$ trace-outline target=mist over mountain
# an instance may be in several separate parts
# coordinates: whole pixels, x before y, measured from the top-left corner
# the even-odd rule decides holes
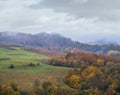
[[[0,43],[9,44],[14,44],[28,46],[32,46],[39,47],[51,50],[63,50],[67,48],[78,49],[78,50],[82,50],[90,52],[100,53],[101,54],[105,54],[109,51],[111,50],[115,50],[119,51],[120,50],[120,46],[115,44],[99,45],[91,45],[83,43],[77,42],[79,41],[74,41],[69,38],[67,38],[59,34],[55,33],[42,33],[32,34],[22,33],[6,32],[0,32]]]
[[[88,42],[88,44],[94,45],[98,44],[99,45],[105,45],[110,44],[119,45],[119,43],[114,41],[103,39],[99,39],[101,40],[91,41],[93,42]]]

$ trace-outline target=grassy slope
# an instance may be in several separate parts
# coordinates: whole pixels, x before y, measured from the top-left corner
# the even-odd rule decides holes
[[[31,52],[26,51],[21,49],[17,47],[13,47],[17,50],[11,50],[3,48],[0,48],[0,58],[10,58],[10,60],[0,60],[0,82],[4,83],[8,83],[10,81],[14,81],[18,84],[21,89],[32,89],[33,83],[36,79],[41,81],[41,82],[49,77],[52,77],[54,81],[55,80],[60,81],[62,78],[64,74],[69,68],[62,67],[52,66],[46,64],[40,63],[40,65],[36,67],[25,66],[23,66],[32,62],[33,64],[37,64],[38,63],[40,59],[44,59],[49,57],[45,56]],[[15,69],[9,69],[10,64],[14,64],[15,65]]]
[[[0,49],[0,58],[10,58],[10,60],[6,60],[0,61],[0,68],[4,69],[8,69],[8,67],[10,64],[14,64],[16,66],[24,65],[29,63],[32,62],[34,63],[37,62],[36,59],[43,59],[48,57],[41,55],[33,53],[23,50],[19,48],[16,48],[16,50],[12,50],[1,48]]]

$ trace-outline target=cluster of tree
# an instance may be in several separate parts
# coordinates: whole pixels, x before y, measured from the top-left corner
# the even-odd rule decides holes
[[[70,67],[77,68],[69,71],[63,80],[65,84],[66,84],[71,88],[76,89],[79,94],[77,95],[120,95],[120,58],[113,58],[111,57],[94,54],[88,53],[81,52],[77,53],[70,53],[63,55],[58,56],[60,57],[55,57],[49,60],[49,64],[53,65]]]
[[[108,73],[108,69],[110,68],[104,68],[104,67],[102,68],[94,66],[89,66],[89,67],[82,69],[78,69],[70,70],[67,74],[64,79],[64,83],[68,85],[70,87],[74,89],[78,90],[79,95],[120,95],[120,72],[115,72],[118,70],[112,71],[110,69]]]
[[[39,84],[39,81],[35,81],[34,87],[34,91],[35,95],[78,95],[78,93],[76,89],[73,89],[69,87],[62,83],[61,85],[61,83],[57,83],[52,81],[48,79],[48,80],[45,81],[41,84]]]
[[[117,50],[111,50],[107,52],[107,55],[112,57],[116,57],[120,56],[120,52]]]
[[[71,53],[63,54],[62,54],[56,57],[52,57],[48,62],[48,64],[56,66],[62,66],[75,68],[84,67],[92,65],[99,66],[106,66],[107,64],[107,63],[111,62],[116,63],[120,63],[120,58],[116,57],[115,59],[115,57],[111,57],[107,56],[99,55],[91,53],[79,52],[73,53],[69,52]]]
[[[40,83],[39,80],[36,80],[34,83],[33,90],[28,91],[24,90],[25,91],[18,89],[17,84],[13,82],[6,85],[0,85],[0,95],[78,95],[78,94],[77,90],[73,89],[66,85],[62,83],[58,83],[54,82],[50,79],[46,80],[44,82]]]
[[[17,84],[15,82],[11,82],[8,84],[4,85],[0,85],[0,95],[20,95],[20,93],[18,89]]]

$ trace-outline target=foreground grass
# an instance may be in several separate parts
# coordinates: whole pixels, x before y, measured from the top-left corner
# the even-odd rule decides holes
[[[0,69],[0,82],[3,83],[8,83],[12,81],[16,82],[18,84],[19,88],[25,90],[29,90],[33,88],[33,83],[34,85],[35,80],[40,80],[38,81],[42,82],[48,79],[48,78],[52,78],[53,80],[54,81],[61,82],[61,79],[62,81],[64,75],[67,71],[68,69],[60,67],[49,66],[47,65],[43,65],[41,68],[39,67],[35,69],[36,68],[30,68],[26,70],[17,70],[15,69],[7,71],[2,70],[2,72]]]

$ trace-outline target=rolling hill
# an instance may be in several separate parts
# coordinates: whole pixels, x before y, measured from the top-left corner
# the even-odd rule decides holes
[[[19,86],[20,89],[25,90],[31,91],[34,84],[34,81],[38,80],[42,82],[42,81],[46,80],[49,76],[52,76],[56,82],[56,80],[61,80],[62,76],[63,78],[64,73],[68,71],[69,69],[69,68],[54,66],[49,65],[42,62],[40,61],[43,60],[48,59],[49,57],[42,54],[35,53],[30,51],[24,50],[24,48],[20,46],[14,45],[0,45],[0,85],[2,84],[6,84],[12,81],[16,82]],[[26,95],[30,95],[32,94],[28,94]],[[24,94],[19,94],[22,95]],[[13,95],[12,93],[11,95]],[[1,92],[0,94],[1,95]]]
[[[81,50],[89,52],[99,53],[102,54],[106,54],[111,50],[115,50],[119,51],[120,50],[120,46],[118,45],[113,44],[99,45],[91,45],[83,43],[77,42],[79,41],[74,41],[69,38],[67,38],[61,35],[52,33],[52,34],[45,33],[31,34],[22,33],[6,32],[0,32],[0,43],[9,44],[15,44],[27,46],[31,46],[38,47],[53,51],[60,52],[66,52],[70,50]]]

